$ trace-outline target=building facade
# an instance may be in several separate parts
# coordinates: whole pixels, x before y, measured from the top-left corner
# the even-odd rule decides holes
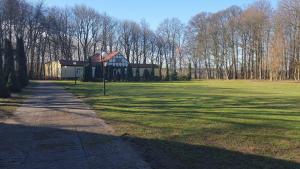
[[[127,72],[129,65],[132,69],[132,73],[135,78],[139,71],[139,76],[143,78],[146,68],[150,72],[154,69],[154,76],[158,76],[159,74],[158,66],[153,64],[130,64],[127,60],[125,56],[119,52],[111,52],[113,53],[102,55],[104,54],[97,53],[91,57],[92,67],[92,72],[94,78],[97,65],[103,65],[105,62],[106,68],[110,74],[111,78],[118,76],[123,72]],[[45,64],[45,79],[83,79],[84,66],[89,63],[86,61],[74,61],[60,60],[55,61],[50,61]]]

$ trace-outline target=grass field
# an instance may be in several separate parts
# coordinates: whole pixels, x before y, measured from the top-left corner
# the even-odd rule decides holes
[[[0,123],[3,120],[12,116],[12,114],[23,101],[25,97],[26,93],[27,92],[23,92],[18,94],[12,94],[14,95],[10,98],[0,98]]]
[[[244,81],[208,81],[149,83],[108,83],[108,96],[102,97],[102,83],[81,83],[75,87],[71,81],[60,81],[67,89],[82,98],[98,112],[100,117],[104,119],[113,126],[118,134],[135,145],[154,168],[165,168],[180,169],[187,168],[191,169],[202,168],[277,168],[300,168],[300,83],[290,82]]]

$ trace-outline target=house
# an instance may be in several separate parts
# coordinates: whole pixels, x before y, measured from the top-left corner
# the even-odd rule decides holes
[[[83,61],[74,61],[62,60],[62,59],[60,60],[47,62],[45,65],[45,78],[48,79],[72,79],[79,78],[83,77],[83,68],[85,64],[85,62]]]
[[[150,71],[154,70],[154,75],[158,77],[159,73],[158,66],[153,64],[130,64],[122,53],[118,52],[114,52],[107,54],[102,54],[98,51],[91,59],[93,69],[92,73],[94,78],[95,75],[96,65],[106,63],[107,74],[109,73],[111,77],[109,78],[113,78],[127,71],[129,66],[132,68],[132,72],[134,77],[138,74],[135,72],[139,72],[140,77],[143,77],[145,69],[146,70]],[[83,77],[84,67],[89,61],[70,61],[61,59],[61,60],[52,61],[45,63],[45,79],[73,79],[77,78],[79,79]]]

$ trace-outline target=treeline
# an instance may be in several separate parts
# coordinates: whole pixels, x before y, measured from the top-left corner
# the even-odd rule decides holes
[[[123,53],[131,64],[137,64],[151,63],[159,65],[159,73],[160,79],[173,80],[190,74],[188,67],[192,68],[192,78],[221,79],[270,79],[274,80],[287,79],[300,80],[300,0],[281,0],[275,11],[268,1],[261,0],[254,3],[245,8],[234,6],[216,13],[200,13],[194,16],[186,25],[176,18],[171,18],[163,20],[156,30],[151,30],[145,20],[139,23],[127,20],[119,20],[104,13],[100,13],[91,8],[81,5],[77,5],[67,8],[47,7],[43,3],[31,4],[23,0],[0,0],[0,49],[4,50],[5,38],[15,45],[17,38],[24,38],[26,57],[27,55],[28,74],[31,79],[44,77],[44,62],[60,59],[73,60],[86,60],[98,50],[106,52],[118,51]],[[1,58],[5,56],[0,53]]]
[[[194,75],[200,78],[237,79],[269,79],[274,80],[289,79],[300,80],[300,59],[299,55],[300,39],[300,0],[283,0],[279,2],[278,10],[273,10],[268,1],[258,1],[244,9],[234,6],[219,12],[213,14],[201,13],[192,18],[188,26],[188,29],[190,33],[188,46],[194,66],[199,72]]]

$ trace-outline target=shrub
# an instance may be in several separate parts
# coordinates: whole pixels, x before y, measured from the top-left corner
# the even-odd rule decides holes
[[[190,79],[188,76],[184,75],[182,76],[181,76],[177,79],[180,81],[189,81]]]
[[[178,79],[178,75],[176,71],[174,71],[173,73],[172,71],[171,77],[171,81],[177,81]]]

